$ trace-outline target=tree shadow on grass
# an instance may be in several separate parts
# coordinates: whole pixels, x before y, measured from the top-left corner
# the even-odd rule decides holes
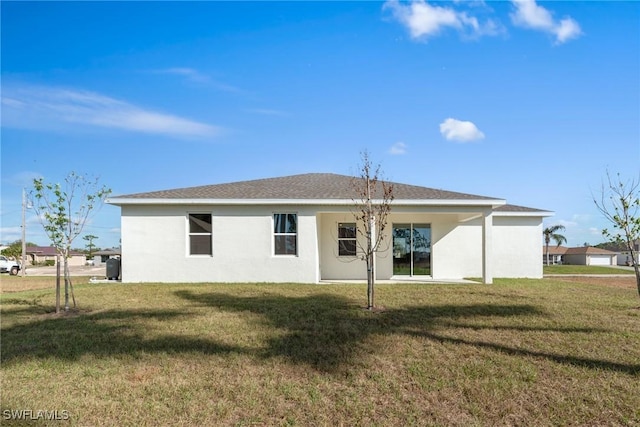
[[[2,328],[2,364],[6,365],[29,358],[56,358],[68,360],[76,360],[87,354],[103,357],[123,355],[135,356],[144,353],[176,353],[199,352],[210,354],[222,354],[243,350],[230,346],[223,345],[207,339],[165,334],[150,338],[146,326],[149,322],[171,322],[180,317],[188,316],[184,311],[172,310],[107,310],[95,312],[81,313],[76,315],[48,316],[37,320]]]
[[[241,296],[218,293],[196,293],[188,291],[177,291],[176,295],[192,302],[224,311],[247,312],[259,315],[258,321],[285,332],[268,339],[266,349],[259,354],[263,357],[282,357],[294,364],[303,364],[323,372],[337,372],[360,363],[361,354],[373,354],[382,350],[374,347],[367,338],[376,335],[404,334],[410,336],[421,336],[435,341],[486,348],[512,355],[541,357],[560,363],[622,372],[634,375],[640,373],[640,365],[632,365],[516,348],[501,344],[447,337],[436,333],[439,329],[455,327],[471,327],[475,329],[495,329],[490,326],[485,327],[460,323],[465,319],[472,319],[481,316],[499,318],[541,316],[546,315],[533,305],[485,304],[422,306],[386,310],[382,312],[372,313],[362,309],[346,298],[330,294],[324,294],[301,297],[287,297],[270,294],[255,296]],[[567,328],[533,327],[525,325],[507,326],[500,325],[496,329],[527,331],[548,331],[564,333],[583,333],[606,332],[605,330],[590,328]]]
[[[559,363],[584,367],[599,370],[603,370],[616,371],[636,376],[640,374],[640,364],[633,365],[601,360],[565,355],[557,354],[511,347],[490,342],[474,341],[459,338],[449,337],[426,331],[424,332],[410,333],[409,335],[424,337],[435,341],[442,342],[465,345],[470,345],[481,348],[485,348],[509,355],[514,356],[527,356],[543,358]]]
[[[152,353],[199,353],[210,355],[244,354],[261,358],[281,358],[292,364],[308,366],[320,372],[341,373],[364,362],[361,358],[384,351],[370,337],[392,335],[415,336],[437,341],[489,349],[510,355],[540,357],[559,363],[639,375],[640,366],[518,348],[501,343],[479,341],[443,335],[441,330],[454,328],[493,329],[508,329],[525,332],[532,331],[568,333],[590,333],[607,331],[585,328],[552,328],[521,325],[523,318],[545,316],[544,312],[532,305],[510,304],[482,304],[422,306],[393,309],[375,313],[364,310],[348,298],[333,294],[327,294],[293,297],[267,293],[257,296],[241,296],[223,293],[199,293],[182,290],[174,294],[196,306],[194,310],[105,310],[64,317],[44,315],[28,321],[2,328],[2,363],[8,365],[30,358],[76,360],[87,354],[99,357],[134,356]],[[257,322],[269,330],[263,346],[258,348],[242,344],[242,339],[231,345],[222,343],[216,336],[215,331],[199,336],[165,333],[164,321],[168,332],[180,322],[184,322],[187,329],[202,313],[202,307],[224,312],[249,313],[248,322]],[[482,317],[507,319],[520,318],[516,325],[483,326],[468,322]]]

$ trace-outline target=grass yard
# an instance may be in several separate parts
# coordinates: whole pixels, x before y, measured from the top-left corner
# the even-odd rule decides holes
[[[0,295],[2,322],[2,425],[13,425],[5,417],[9,410],[54,411],[70,417],[55,425],[193,426],[212,425],[359,425],[366,426],[445,425],[450,426],[545,425],[640,426],[640,300],[631,277],[628,286],[611,286],[554,280],[496,280],[495,285],[378,285],[376,297],[383,310],[371,313],[361,308],[366,299],[365,285],[185,284],[76,284],[75,293],[81,311],[57,317],[53,312],[54,288],[8,293]]]
[[[0,275],[0,293],[17,292],[40,289],[55,289],[56,281],[56,276],[27,276],[23,277],[19,276],[11,276],[7,274]],[[89,282],[90,276],[72,276],[72,283],[75,288],[75,284],[86,284]],[[64,278],[61,278],[61,289],[64,289]]]
[[[601,275],[605,274],[612,275],[635,275],[634,271],[631,269],[625,269],[613,267],[601,266],[571,265],[552,265],[546,266],[546,264],[543,268],[543,274],[594,274]]]

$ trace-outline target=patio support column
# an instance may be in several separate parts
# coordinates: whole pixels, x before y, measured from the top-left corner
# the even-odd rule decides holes
[[[493,284],[493,255],[492,230],[493,226],[492,215],[492,210],[488,210],[483,213],[482,238],[482,279],[484,284]]]
[[[315,231],[316,229],[315,237],[315,269],[316,283],[320,283],[322,279],[321,264],[321,246],[322,242],[321,235],[321,231],[323,224],[322,217],[320,213],[316,213],[315,218]]]

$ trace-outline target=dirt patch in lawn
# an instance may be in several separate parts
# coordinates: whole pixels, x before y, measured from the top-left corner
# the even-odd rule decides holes
[[[610,276],[606,277],[600,276],[564,276],[560,277],[556,276],[552,279],[564,282],[581,283],[628,289],[636,289],[636,279],[634,275],[622,276],[618,275],[616,276]]]

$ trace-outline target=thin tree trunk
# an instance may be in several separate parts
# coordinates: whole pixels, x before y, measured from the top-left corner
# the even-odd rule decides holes
[[[549,245],[547,241],[546,246],[546,265],[549,266]]]
[[[65,289],[69,288],[68,289],[71,295],[74,310],[77,307],[71,278],[68,263],[65,263]],[[68,295],[66,295],[66,306],[65,310],[68,311],[69,307],[68,306]]]
[[[60,291],[61,286],[60,281],[61,277],[60,264],[60,256],[56,254],[56,313],[60,313]]]
[[[373,252],[371,255],[371,266],[370,278],[371,296],[371,300],[369,309],[372,311],[375,305],[375,264],[374,259],[375,255]]]
[[[375,306],[375,283],[376,267],[375,258],[376,250],[376,246],[375,242],[377,237],[375,231],[375,217],[371,213],[369,218],[370,230],[370,237],[371,241],[370,246],[370,253],[371,261],[370,259],[371,269],[371,275],[370,279],[371,287],[371,305],[370,309],[373,309]]]
[[[68,258],[66,254],[65,253],[64,260],[64,268],[65,290],[65,311],[69,311],[69,283],[68,276],[69,278],[68,262]]]
[[[371,310],[373,305],[373,288],[371,280],[371,276],[372,266],[370,260],[370,256],[368,255],[366,256],[367,278],[367,309]]]
[[[636,282],[638,294],[640,297],[640,273],[639,256],[638,252],[634,250],[633,241],[628,238],[627,246],[629,250],[631,255],[632,265],[633,265],[636,278]]]
[[[71,276],[69,276],[69,282],[71,297],[72,297],[73,307],[75,310],[77,307],[74,292],[73,284],[72,283]]]
[[[367,225],[368,229],[367,238],[367,254],[368,262],[367,260],[368,275],[367,279],[368,283],[368,309],[372,310],[374,306],[374,283],[373,279],[375,275],[373,257],[374,257],[373,250],[373,228],[372,209],[370,187],[370,183],[367,181],[367,199],[368,197],[367,206]]]

